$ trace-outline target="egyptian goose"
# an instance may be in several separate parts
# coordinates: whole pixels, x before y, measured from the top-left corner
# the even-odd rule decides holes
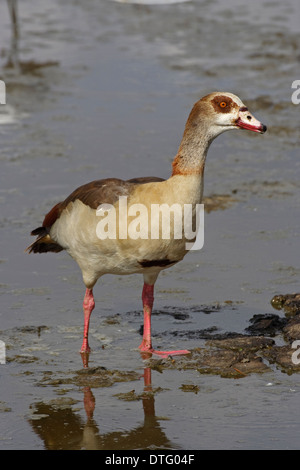
[[[174,222],[169,237],[163,237],[160,229],[151,237],[148,212],[142,213],[133,220],[132,216],[137,214],[137,207],[145,207],[147,211],[152,204],[183,208],[187,205],[191,205],[193,224],[195,220],[195,207],[202,201],[204,167],[208,149],[213,139],[225,131],[233,129],[246,129],[259,133],[265,133],[266,127],[254,117],[240,99],[233,94],[225,92],[214,92],[196,102],[188,118],[178,152],[172,163],[172,175],[166,180],[154,177],[144,177],[132,179],[127,181],[111,178],[93,181],[78,188],[63,201],[55,205],[45,217],[42,225],[30,233],[38,238],[26,249],[30,253],[60,252],[65,249],[77,263],[81,269],[86,290],[83,302],[84,320],[84,329],[81,353],[90,353],[88,338],[90,315],[95,306],[93,287],[101,276],[108,273],[122,275],[136,273],[143,274],[144,282],[142,297],[144,316],[143,340],[139,347],[141,351],[165,355],[188,354],[188,350],[170,351],[157,351],[152,348],[151,335],[151,315],[154,298],[154,285],[161,270],[168,268],[183,259],[188,250],[181,220],[178,226],[182,232],[182,237],[174,236],[177,221],[174,214]],[[99,222],[105,214],[115,216],[116,226],[112,237],[107,234],[110,219],[103,224],[103,230],[99,235]],[[135,236],[129,236],[129,225],[131,221],[135,223]],[[120,211],[125,202],[127,210]]]

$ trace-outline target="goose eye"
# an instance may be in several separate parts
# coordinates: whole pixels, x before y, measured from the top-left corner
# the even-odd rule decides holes
[[[220,101],[220,106],[221,108],[225,108],[227,105],[228,104],[224,101],[222,101],[221,103]]]

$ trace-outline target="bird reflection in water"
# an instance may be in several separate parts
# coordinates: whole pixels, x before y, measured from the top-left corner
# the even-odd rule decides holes
[[[110,431],[106,433],[101,432],[94,418],[94,412],[97,405],[94,395],[90,386],[83,387],[83,401],[86,417],[85,422],[78,412],[74,412],[67,400],[65,405],[60,406],[56,404],[48,404],[43,402],[39,402],[33,405],[34,412],[29,422],[33,430],[44,443],[44,448],[48,450],[77,450],[81,449],[92,450],[124,450],[156,448],[173,449],[177,447],[167,437],[160,425],[159,420],[155,415],[155,404],[151,378],[151,368],[145,368],[142,378],[144,379],[144,392],[142,395],[142,399],[144,419],[143,423],[130,430],[124,430]],[[86,362],[85,367],[89,367]]]
[[[55,66],[59,65],[58,61],[54,61],[38,62],[34,60],[22,61],[19,56],[20,31],[21,31],[17,0],[7,0],[7,3],[10,20],[11,30],[11,36],[9,50],[4,53],[7,57],[6,62],[4,66],[5,71],[9,71],[17,75],[22,74],[36,75],[40,77],[41,73],[40,69],[51,66]]]
[[[10,47],[7,61],[6,66],[7,68],[14,67],[12,68],[18,67],[19,62],[18,55],[19,28],[18,16],[17,11],[17,0],[7,0],[8,9],[10,17],[11,29],[12,31],[11,36]]]

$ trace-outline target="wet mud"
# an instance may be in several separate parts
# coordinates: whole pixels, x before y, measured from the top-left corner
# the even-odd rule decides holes
[[[37,400],[30,404],[27,416],[27,421],[33,431],[43,443],[45,449],[100,449],[165,448],[179,449],[175,442],[171,442],[164,431],[163,423],[170,419],[165,416],[157,416],[155,410],[155,401],[170,392],[168,381],[163,381],[164,385],[156,385],[157,380],[152,381],[152,375],[157,373],[163,377],[168,373],[181,373],[177,383],[178,391],[185,394],[197,396],[202,393],[202,388],[195,376],[187,382],[185,375],[191,371],[199,377],[218,376],[221,380],[232,379],[238,382],[246,380],[252,375],[270,375],[274,367],[281,373],[290,375],[300,372],[300,365],[293,364],[291,358],[293,341],[300,338],[300,310],[299,294],[280,296],[282,307],[293,299],[293,315],[290,311],[284,317],[271,313],[253,315],[244,334],[232,331],[218,334],[216,327],[195,331],[184,331],[184,324],[189,321],[191,310],[168,308],[156,312],[156,316],[167,315],[182,323],[183,329],[172,332],[178,341],[189,336],[202,345],[191,349],[190,354],[184,356],[161,358],[141,353],[143,368],[139,370],[123,370],[119,368],[113,369],[102,366],[88,365],[88,360],[93,358],[93,352],[83,359],[84,368],[76,369],[59,369],[58,362],[53,369],[53,359],[45,358],[42,362],[40,353],[26,352],[20,355],[14,353],[14,349],[22,349],[31,337],[31,348],[43,351],[44,347],[35,348],[34,344],[42,337],[52,332],[45,326],[26,326],[1,333],[2,337],[10,338],[11,345],[8,344],[8,364],[22,364],[23,370],[18,375],[34,383],[38,395],[40,390],[55,390],[56,398]],[[112,390],[112,399],[127,404],[141,404],[145,421],[129,431],[120,431],[112,430],[107,432],[100,429],[97,418],[97,390]],[[224,306],[212,305],[209,306],[194,307],[194,311],[203,311],[207,315],[222,311]],[[8,414],[13,410],[4,402],[0,402],[0,413]],[[127,391],[116,391],[116,385],[128,383]],[[138,312],[127,312],[126,316],[135,318]],[[76,399],[72,396],[79,391],[80,395]],[[114,327],[123,321],[111,323]],[[166,337],[169,333],[163,332],[161,336]],[[85,416],[79,411],[84,408]],[[295,305],[299,310],[295,314]]]
[[[212,211],[219,210],[223,210],[227,208],[228,208],[237,201],[237,199],[230,195],[212,195],[208,197],[204,197],[203,201],[205,212],[209,213]]]
[[[168,368],[176,368],[180,370],[195,369],[202,374],[217,374],[222,377],[233,378],[241,378],[253,373],[263,373],[271,370],[271,364],[275,364],[282,372],[289,374],[300,372],[300,363],[294,364],[292,360],[292,355],[294,351],[292,343],[296,340],[300,340],[300,295],[296,294],[276,295],[270,302],[278,308],[284,308],[286,312],[286,318],[272,313],[254,315],[249,321],[250,325],[246,329],[246,334],[242,335],[234,332],[230,332],[222,334],[215,334],[211,331],[203,330],[185,333],[201,339],[211,338],[206,341],[204,347],[191,350],[191,354],[182,358],[154,359],[149,359],[149,366],[156,370],[162,370]],[[281,345],[276,345],[275,337],[282,337],[287,344]],[[174,332],[174,336],[185,336],[184,332]]]
[[[172,386],[166,379],[159,384],[157,373],[163,378],[168,373],[178,373],[177,392],[197,396],[201,395],[203,387],[195,377],[218,377],[222,380],[231,379],[240,383],[252,376],[271,376],[275,370],[289,376],[300,373],[300,364],[293,364],[291,356],[294,351],[292,342],[300,339],[300,309],[299,294],[275,296],[280,299],[280,308],[287,308],[284,316],[272,313],[253,315],[243,333],[233,331],[219,332],[216,326],[198,330],[185,328],[189,323],[193,314],[200,312],[209,317],[221,313],[228,308],[239,310],[239,306],[230,301],[220,304],[184,308],[168,307],[155,311],[155,318],[166,316],[182,326],[179,330],[163,331],[154,335],[154,341],[159,342],[160,338],[174,337],[176,342],[192,340],[197,346],[190,349],[190,354],[184,356],[160,358],[135,351],[134,355],[141,358],[143,366],[138,369],[113,368],[95,365],[94,355],[99,358],[107,351],[105,347],[82,358],[82,369],[64,368],[64,353],[47,346],[46,337],[54,333],[46,325],[15,327],[11,330],[1,331],[1,337],[7,341],[7,364],[17,368],[15,374],[17,378],[34,384],[37,396],[40,390],[53,390],[57,397],[33,401],[28,408],[27,422],[46,449],[105,449],[158,448],[177,448],[176,443],[169,440],[163,430],[163,423],[170,419],[166,416],[156,415],[154,403],[170,391]],[[99,427],[97,416],[97,403],[101,400],[97,390],[111,390],[111,399],[121,403],[141,404],[144,416],[144,423],[129,430],[104,432]],[[116,315],[103,320],[103,325],[114,328],[124,325],[124,319]],[[134,324],[142,317],[139,311],[126,313],[125,318]],[[0,408],[2,415],[8,415],[13,411],[7,402],[1,401]],[[66,341],[72,330],[66,329]],[[80,336],[76,330],[75,339]],[[127,391],[122,387],[126,384]],[[187,378],[192,371],[192,377]]]

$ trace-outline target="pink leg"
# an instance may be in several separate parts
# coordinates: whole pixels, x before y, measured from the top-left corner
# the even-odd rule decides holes
[[[88,342],[88,338],[89,326],[90,316],[95,306],[95,303],[92,289],[87,288],[85,293],[84,302],[83,300],[84,320],[84,326],[83,341],[81,349],[81,353],[85,353],[90,352],[90,348]]]
[[[144,312],[144,324],[143,339],[141,344],[139,347],[142,352],[157,354],[163,357],[167,357],[170,355],[183,355],[191,353],[187,350],[164,351],[156,350],[152,349],[151,332],[151,316],[154,298],[154,285],[150,285],[144,282],[144,284],[142,295],[143,308]]]
[[[154,298],[153,291],[154,293],[154,285],[151,285],[144,283],[142,295],[143,308],[144,314],[144,322],[143,339],[141,344],[139,347],[142,352],[152,352],[151,333],[151,316]]]

